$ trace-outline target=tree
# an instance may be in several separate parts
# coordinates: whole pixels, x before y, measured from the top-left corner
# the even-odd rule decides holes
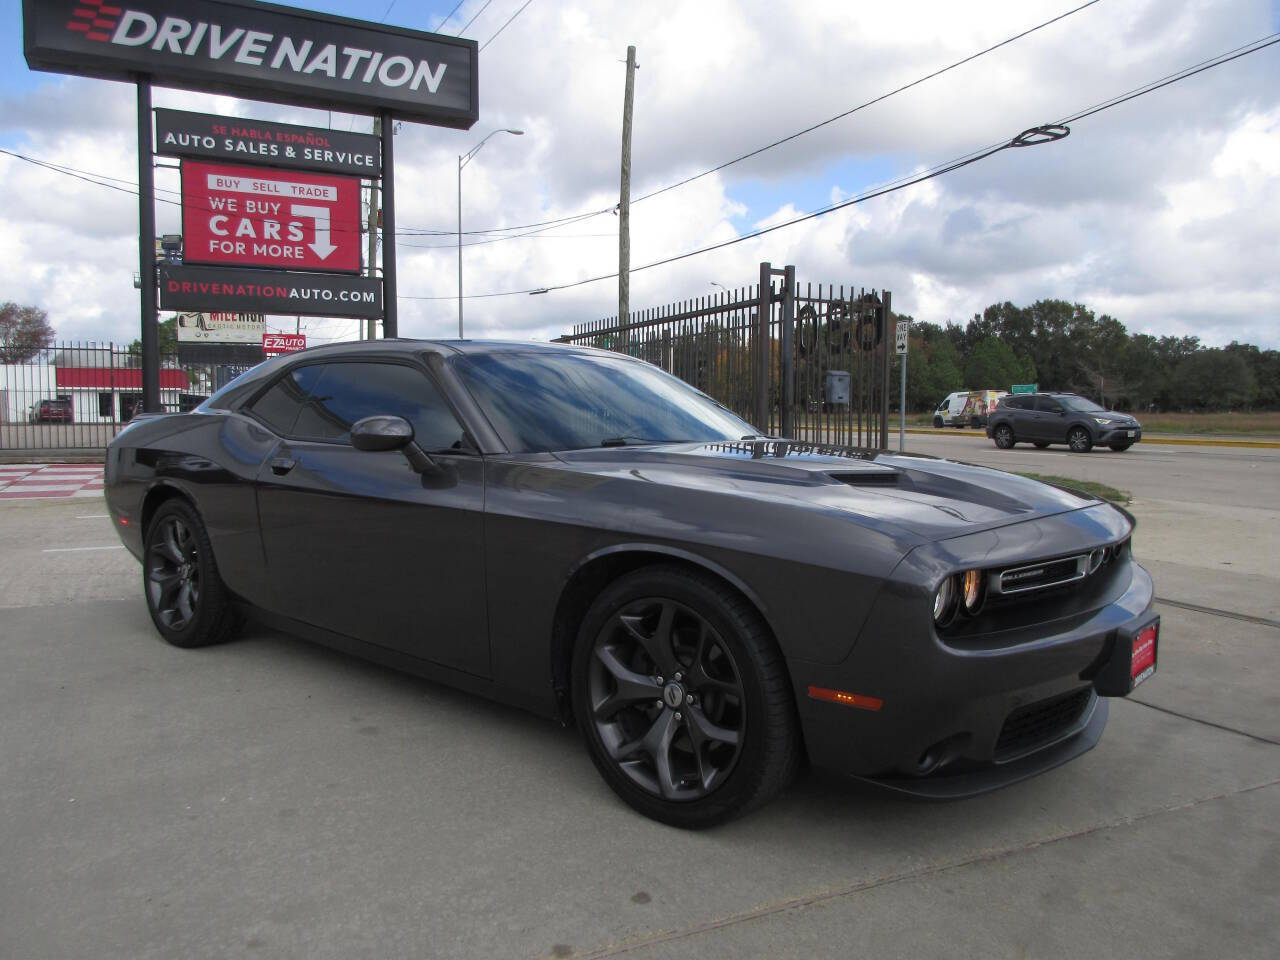
[[[162,359],[168,357],[176,357],[177,352],[176,315],[166,319],[160,320],[158,324],[158,353]],[[128,347],[132,365],[136,366],[141,364],[142,346],[140,339],[135,339]]]
[[[54,333],[45,311],[35,306],[20,305],[10,301],[0,305],[0,363],[15,364],[27,362],[53,343]]]
[[[1011,384],[1035,381],[1035,366],[1029,361],[1020,359],[1006,342],[995,336],[988,336],[976,343],[965,363],[965,379],[972,389],[1009,389]]]
[[[1242,351],[1213,348],[1201,350],[1186,357],[1177,364],[1173,380],[1172,391],[1174,402],[1185,409],[1238,409],[1249,406],[1255,399],[1256,388],[1253,373]]]

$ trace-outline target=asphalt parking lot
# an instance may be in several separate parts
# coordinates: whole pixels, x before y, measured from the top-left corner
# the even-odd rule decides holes
[[[1133,492],[1137,556],[1154,572],[1164,624],[1159,672],[1129,700],[1115,702],[1102,744],[1073,764],[990,796],[952,803],[911,802],[861,785],[806,775],[779,802],[723,828],[691,835],[636,816],[602,784],[572,730],[254,627],[230,645],[189,652],[167,647],[151,627],[140,593],[139,566],[117,543],[99,499],[0,501],[0,958],[371,957],[815,957],[1275,956],[1280,881],[1280,450],[1167,447],[1144,443],[1123,454],[997,449],[973,438],[908,436],[908,448],[1014,469],[1100,480]]]

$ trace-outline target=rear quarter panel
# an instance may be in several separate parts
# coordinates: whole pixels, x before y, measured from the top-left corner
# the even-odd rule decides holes
[[[251,420],[238,414],[194,413],[152,419],[122,433],[108,450],[106,474],[106,499],[123,541],[137,556],[141,556],[144,505],[159,487],[170,487],[193,502],[207,528],[221,577],[232,592],[253,604],[269,603],[264,566],[254,482],[261,465],[278,443],[276,437]]]

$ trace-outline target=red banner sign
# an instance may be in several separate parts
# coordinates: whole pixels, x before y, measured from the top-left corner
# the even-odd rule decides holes
[[[185,161],[182,165],[183,191],[184,263],[230,264],[355,273],[361,271],[360,186],[359,178],[263,168]]]
[[[302,334],[265,333],[262,338],[262,346],[264,354],[271,355],[300,351],[306,348],[306,336]]]

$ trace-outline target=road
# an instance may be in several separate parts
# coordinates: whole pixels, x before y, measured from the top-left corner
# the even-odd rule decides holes
[[[1230,491],[1230,502],[1236,506],[1269,510],[1280,508],[1280,448],[1185,446],[1142,441],[1123,453],[1100,447],[1087,454],[1072,453],[1064,446],[1038,450],[1028,444],[1019,444],[1010,450],[1000,450],[978,430],[941,434],[906,434],[906,450],[940,456],[1012,471],[1029,471],[1108,483],[1146,499],[1196,503],[1225,502],[1224,492]],[[891,448],[897,450],[897,433],[890,437]]]
[[[1138,557],[1155,572],[1164,624],[1159,671],[1133,698],[1114,702],[1102,744],[1073,764],[992,795],[954,803],[921,803],[809,774],[768,808],[720,829],[692,835],[647,821],[620,804],[600,781],[573,731],[255,627],[236,642],[196,652],[161,643],[141,601],[139,565],[119,547],[99,500],[0,501],[0,946],[0,957],[151,960],[236,957],[308,958],[733,957],[804,958],[866,953],[884,957],[1273,956],[1280,899],[1280,628],[1276,511],[1267,505],[1280,473],[1270,453],[1169,453],[1154,446],[1084,457],[994,448],[958,437],[912,439],[912,449],[1113,483],[1135,493]]]

